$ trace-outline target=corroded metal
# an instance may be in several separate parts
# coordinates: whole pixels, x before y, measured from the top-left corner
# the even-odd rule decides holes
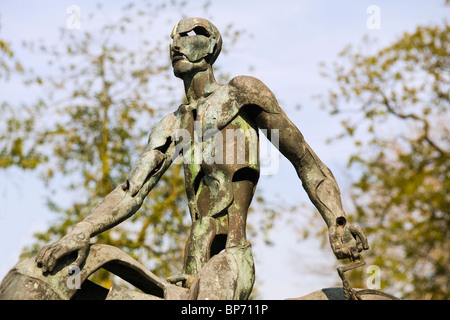
[[[116,225],[133,215],[173,161],[183,161],[189,210],[192,220],[192,227],[186,246],[183,273],[169,278],[169,282],[156,279],[143,268],[129,262],[128,271],[148,279],[150,283],[169,292],[175,292],[173,288],[181,288],[177,294],[156,294],[149,289],[143,293],[157,298],[222,299],[247,299],[251,293],[255,277],[251,246],[246,237],[247,214],[260,176],[259,141],[259,128],[293,165],[309,197],[320,213],[328,227],[331,247],[337,258],[361,259],[360,252],[369,248],[363,230],[349,224],[342,207],[339,188],[331,172],[321,161],[306,142],[299,130],[283,111],[273,93],[258,79],[248,76],[237,76],[226,84],[218,84],[214,77],[212,65],[221,51],[222,41],[220,33],[212,23],[202,18],[187,18],[177,23],[171,34],[170,55],[175,76],[183,81],[187,102],[159,122],[150,135],[147,147],[131,171],[127,180],[113,191],[81,222],[60,240],[42,249],[36,257],[37,268],[28,261],[27,268],[15,273],[21,277],[32,277],[55,289],[54,293],[62,298],[71,298],[57,282],[64,283],[68,266],[72,264],[81,267],[84,273],[101,265],[92,260],[93,248],[89,243],[92,237]],[[13,296],[18,284],[11,273],[0,289],[0,295]],[[112,288],[107,296],[126,299],[141,296],[119,288]],[[33,294],[33,298],[53,298],[52,294]],[[119,256],[128,261],[123,254],[115,251]],[[74,257],[72,261],[67,260],[68,255]],[[42,274],[52,276],[43,279]],[[105,261],[106,266],[115,265]]]

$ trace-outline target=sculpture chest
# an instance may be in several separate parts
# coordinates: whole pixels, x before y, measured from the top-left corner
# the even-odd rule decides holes
[[[257,128],[241,109],[236,102],[229,98],[225,100],[224,95],[219,92],[212,95],[193,106],[187,105],[180,107],[182,118],[180,122],[183,128],[190,139],[189,143],[185,141],[183,156],[186,182],[186,190],[192,217],[194,221],[200,216],[197,204],[203,200],[208,203],[208,207],[202,215],[214,216],[228,207],[233,200],[232,187],[232,181],[234,173],[243,168],[248,168],[255,171],[255,175],[259,175],[259,142]]]

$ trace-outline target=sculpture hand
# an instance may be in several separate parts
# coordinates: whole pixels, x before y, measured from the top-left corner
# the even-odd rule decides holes
[[[343,259],[348,258],[354,261],[360,259],[360,252],[363,250],[368,250],[369,248],[367,239],[362,229],[358,227],[350,225],[344,217],[340,217],[335,225],[329,226],[329,233],[330,243],[333,251],[335,255],[338,259]]]
[[[42,248],[35,259],[37,266],[42,268],[43,272],[51,272],[57,264],[58,260],[67,255],[75,251],[79,252],[76,260],[73,264],[80,267],[86,259],[89,247],[90,236],[82,232],[71,232],[66,235],[56,242]]]

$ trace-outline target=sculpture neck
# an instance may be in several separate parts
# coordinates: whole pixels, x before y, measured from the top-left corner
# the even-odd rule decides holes
[[[207,69],[191,74],[183,79],[185,88],[186,97],[189,103],[194,102],[201,99],[206,97],[213,93],[218,86],[213,74],[212,67],[208,65]]]

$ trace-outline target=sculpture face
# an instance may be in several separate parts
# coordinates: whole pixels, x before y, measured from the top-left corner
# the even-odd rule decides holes
[[[193,71],[200,71],[206,69],[208,66],[213,64],[220,52],[222,43],[221,36],[216,27],[206,19],[198,18],[188,18],[182,20],[176,24],[172,32],[171,37],[173,40],[170,46],[170,55],[175,75],[180,77]]]

